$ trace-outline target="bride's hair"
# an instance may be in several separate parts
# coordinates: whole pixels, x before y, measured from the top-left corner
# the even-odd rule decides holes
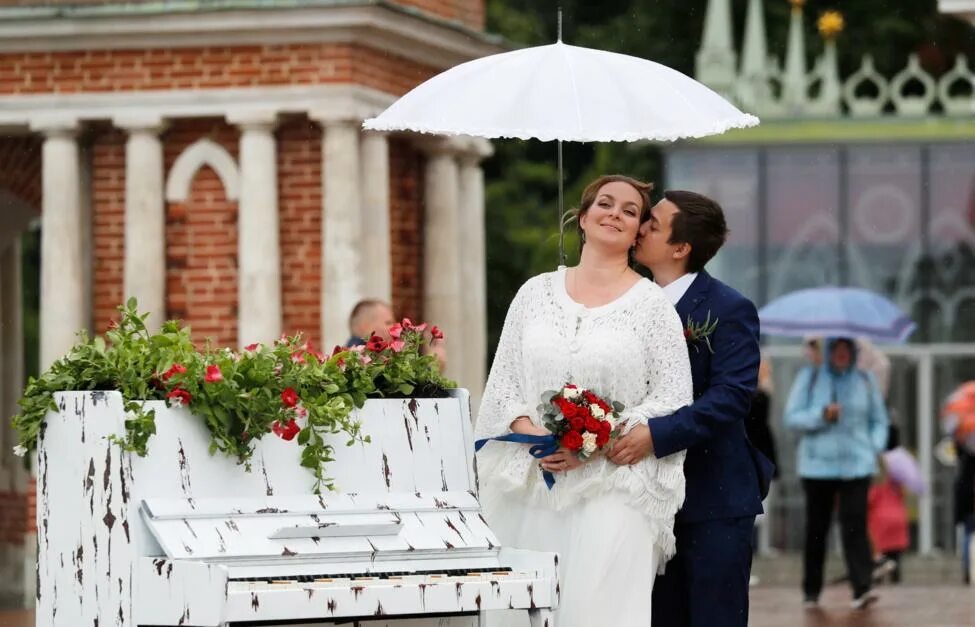
[[[574,219],[579,240],[579,249],[580,255],[585,242],[585,235],[578,219],[587,212],[595,201],[599,191],[604,185],[615,182],[626,183],[635,189],[641,197],[643,204],[640,210],[640,225],[649,219],[651,206],[650,193],[653,189],[653,184],[644,182],[628,176],[617,174],[601,175],[586,186],[582,194],[579,207],[571,210],[569,214],[569,220]]]

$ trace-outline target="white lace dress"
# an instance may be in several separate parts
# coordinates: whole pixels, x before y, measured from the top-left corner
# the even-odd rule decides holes
[[[650,626],[651,589],[655,575],[675,551],[673,519],[684,498],[683,452],[658,460],[653,456],[633,466],[615,466],[600,455],[578,469],[555,475],[556,483],[550,491],[545,485],[537,462],[524,445],[491,441],[477,454],[482,508],[504,546],[559,552],[560,556],[561,600],[556,621],[558,627],[609,625],[616,627]],[[513,419],[524,414],[540,425],[538,410],[542,394],[571,382],[626,405],[622,417],[632,426],[653,417],[667,415],[692,401],[692,382],[682,325],[674,308],[658,286],[644,279],[608,305],[589,309],[573,301],[565,290],[565,269],[533,277],[523,285],[510,305],[475,425],[477,439],[506,434]],[[488,625],[528,625],[524,612],[488,615]]]

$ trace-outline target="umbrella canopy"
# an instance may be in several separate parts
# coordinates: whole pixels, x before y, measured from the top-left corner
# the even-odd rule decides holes
[[[762,334],[795,337],[824,336],[861,337],[880,342],[904,342],[917,327],[896,304],[883,296],[865,289],[827,286],[796,291],[778,298],[764,306],[759,312]]]
[[[758,125],[758,118],[742,112],[709,88],[677,71],[651,61],[627,55],[559,43],[532,47],[484,57],[453,67],[414,88],[377,117],[365,121],[363,128],[380,131],[410,131],[448,135],[590,142],[597,141],[675,140],[719,134],[731,129]]]
[[[915,494],[923,494],[926,489],[926,484],[919,466],[913,456],[903,447],[898,447],[885,452],[882,456],[888,476],[894,481]]]
[[[960,385],[946,400],[941,412],[941,421],[944,432],[952,436],[957,444],[961,446],[971,453],[975,453],[975,380]]]

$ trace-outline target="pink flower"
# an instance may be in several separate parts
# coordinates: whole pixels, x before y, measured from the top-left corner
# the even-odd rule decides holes
[[[305,363],[305,353],[300,349],[292,352],[291,357],[291,361],[295,363]]]
[[[181,388],[176,388],[167,394],[167,398],[171,406],[188,406],[192,399],[192,395],[187,391]]]
[[[172,377],[177,374],[183,374],[187,372],[186,367],[178,363],[174,363],[165,373],[162,374],[162,380],[167,381]]]
[[[250,352],[256,352],[260,349],[261,345],[260,343],[254,343],[247,345],[244,349],[245,351]]]
[[[282,391],[281,396],[282,401],[285,406],[291,408],[295,407],[297,405],[299,398],[297,393],[291,386]]]
[[[306,418],[308,414],[308,410],[302,405],[298,405],[295,409],[295,415],[297,419],[302,419]]]
[[[404,331],[404,327],[401,323],[397,323],[389,327],[388,331],[391,338],[395,339],[399,339]]]
[[[223,376],[219,366],[214,364],[207,366],[206,370],[205,379],[204,379],[206,383],[213,383],[223,381]]]
[[[275,421],[272,426],[272,432],[279,437],[285,440],[290,441],[300,432],[300,428],[293,418],[283,425],[279,421]]]
[[[389,347],[396,353],[402,351],[405,346],[405,341],[400,339],[395,339],[389,343]]]
[[[443,332],[435,325],[431,327],[431,335],[434,340],[443,340],[444,336]]]

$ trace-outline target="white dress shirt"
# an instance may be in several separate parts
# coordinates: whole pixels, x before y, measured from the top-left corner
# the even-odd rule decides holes
[[[689,273],[683,275],[679,278],[665,286],[661,288],[667,297],[675,306],[687,291],[698,275],[698,273]]]

